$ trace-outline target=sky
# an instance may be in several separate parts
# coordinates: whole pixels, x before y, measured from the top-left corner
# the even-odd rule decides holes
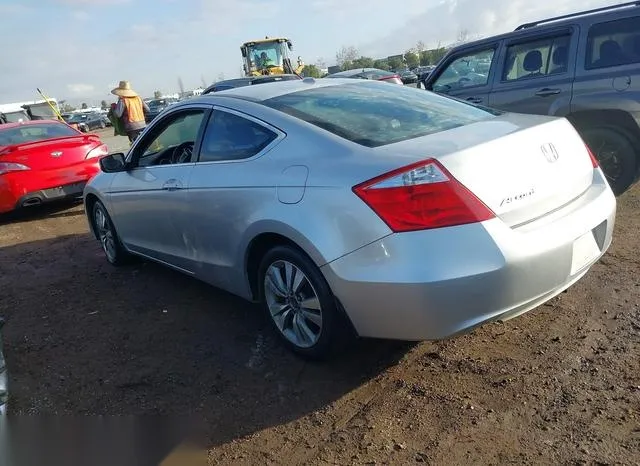
[[[454,42],[462,29],[474,36],[486,36],[512,30],[523,22],[621,2],[612,0],[437,0],[225,0],[0,0],[0,27],[4,40],[0,65],[0,104],[37,99],[36,87],[52,97],[75,103],[98,104],[101,100],[114,101],[110,91],[121,80],[129,80],[133,88],[144,96],[151,96],[156,89],[171,94],[179,90],[178,79],[182,79],[185,88],[190,89],[225,78],[239,77],[242,73],[240,47],[243,42],[268,36],[285,36],[292,40],[294,46],[293,57],[301,56],[305,63],[334,65],[336,52],[343,46],[355,46],[362,55],[380,57],[402,53],[422,40],[429,48]]]

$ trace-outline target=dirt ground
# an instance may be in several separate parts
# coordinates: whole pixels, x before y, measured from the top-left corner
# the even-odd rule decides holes
[[[153,414],[191,416],[203,420],[210,464],[640,464],[640,234],[640,185],[620,198],[614,242],[607,255],[576,286],[542,307],[511,321],[489,325],[456,340],[412,345],[377,341],[362,341],[335,363],[307,364],[282,349],[253,305],[149,262],[118,269],[107,264],[96,241],[89,236],[81,205],[39,209],[0,219],[0,315],[6,316],[5,348],[11,383],[10,409],[17,414]]]

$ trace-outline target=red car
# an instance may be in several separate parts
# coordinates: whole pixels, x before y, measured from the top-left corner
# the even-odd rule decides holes
[[[108,148],[97,135],[82,133],[66,124],[55,120],[35,120],[19,123],[0,124],[0,214],[24,207],[36,205],[55,200],[80,196],[87,181],[100,171],[98,160],[108,154]]]

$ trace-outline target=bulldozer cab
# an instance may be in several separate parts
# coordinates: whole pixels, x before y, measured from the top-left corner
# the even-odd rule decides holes
[[[241,49],[243,60],[243,67],[246,76],[272,75],[275,74],[299,74],[302,68],[300,59],[294,67],[288,54],[293,48],[291,41],[286,38],[265,38],[265,39],[247,42],[242,45]]]

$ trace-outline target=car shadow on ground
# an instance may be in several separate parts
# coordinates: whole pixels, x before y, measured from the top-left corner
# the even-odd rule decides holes
[[[266,319],[256,306],[188,277],[149,262],[141,262],[121,269],[107,265],[97,242],[87,234],[61,237],[1,248],[4,260],[0,262],[0,289],[6,290],[0,304],[0,314],[6,318],[5,351],[10,377],[10,411],[20,414],[153,414],[191,416],[203,420],[209,446],[216,446],[272,426],[290,422],[328,405],[398,362],[412,345],[403,343],[362,340],[338,359],[324,363],[308,363],[286,351],[276,339]]]
[[[84,215],[83,209],[71,209],[74,207],[80,206],[84,203],[81,198],[68,200],[58,201],[36,206],[21,209],[7,213],[0,214],[0,226],[28,222],[49,218],[72,217]]]

